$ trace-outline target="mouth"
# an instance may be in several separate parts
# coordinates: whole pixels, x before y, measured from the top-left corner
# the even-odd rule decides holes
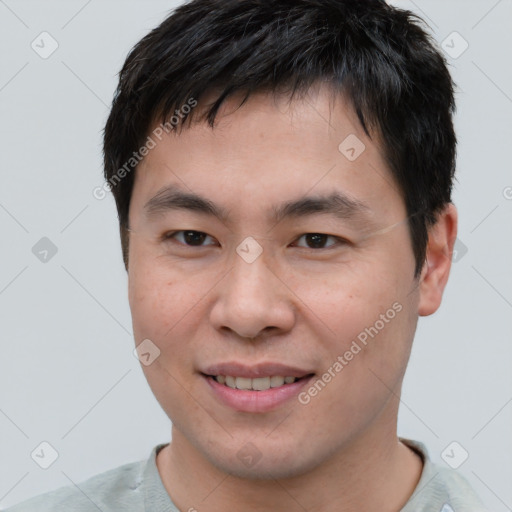
[[[252,378],[226,375],[205,375],[220,384],[232,389],[254,391],[260,392],[275,388],[279,388],[296,382],[303,379],[311,377],[313,374],[309,374],[303,377],[285,376],[272,376]]]
[[[238,412],[262,413],[276,409],[284,403],[297,397],[301,389],[307,385],[316,374],[307,371],[278,364],[268,364],[256,366],[248,366],[236,364],[224,364],[211,367],[200,373],[208,385],[215,399]]]

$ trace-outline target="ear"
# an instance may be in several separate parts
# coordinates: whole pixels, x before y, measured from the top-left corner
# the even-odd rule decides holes
[[[438,215],[436,223],[429,228],[428,237],[428,243],[426,253],[426,259],[421,273],[419,286],[420,294],[418,312],[419,316],[427,316],[433,314],[440,306],[444,289],[448,280],[451,265],[453,249],[457,233],[457,221],[458,219],[456,207],[450,202]]]

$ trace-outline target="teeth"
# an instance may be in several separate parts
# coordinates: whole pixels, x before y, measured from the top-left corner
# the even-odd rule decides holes
[[[222,376],[223,375],[214,377],[216,381],[233,389],[248,390],[262,391],[282,386],[285,384],[290,384],[296,381],[297,377],[286,376],[288,377],[281,376],[263,377],[251,379],[242,377]]]
[[[236,377],[236,388],[239,389],[243,390],[247,390],[251,389],[252,385],[252,379],[248,378],[238,377]]]
[[[269,389],[271,386],[270,381],[270,377],[264,377],[262,378],[256,378],[252,379],[252,389],[254,390],[258,390],[260,391]]]
[[[283,385],[285,381],[285,378],[281,376],[274,376],[270,378],[270,387],[279,387]]]
[[[226,385],[231,388],[235,389],[236,387],[236,385],[235,378],[231,376],[226,376],[225,379],[225,385]]]

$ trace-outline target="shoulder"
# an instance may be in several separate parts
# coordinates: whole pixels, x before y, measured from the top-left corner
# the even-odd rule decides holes
[[[441,512],[453,512],[457,511],[472,512],[488,512],[482,502],[466,478],[456,470],[432,462],[424,445],[417,441],[401,439],[403,442],[422,456],[424,463],[423,473],[413,494],[401,512],[428,512],[432,511]]]
[[[57,489],[34,497],[8,508],[3,512],[51,512],[63,510],[73,510],[73,512],[111,512],[119,510],[130,511],[144,510],[144,498],[140,490],[140,486],[146,461],[139,461],[126,464],[93,476],[86,480],[78,483],[64,486]]]
[[[432,464],[432,480],[426,487],[432,490],[432,493],[445,497],[446,502],[450,504],[451,508],[447,507],[445,512],[449,512],[452,510],[467,510],[473,512],[487,512],[482,502],[466,478],[464,477],[456,470],[443,467],[437,464]]]

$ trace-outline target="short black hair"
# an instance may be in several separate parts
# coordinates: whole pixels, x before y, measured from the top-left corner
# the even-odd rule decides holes
[[[393,7],[379,0],[193,0],[178,7],[159,25],[138,42],[130,52],[119,74],[119,82],[104,132],[104,175],[114,195],[118,212],[124,263],[128,269],[128,214],[136,167],[139,160],[131,157],[147,140],[149,130],[157,120],[177,131],[194,117],[196,110],[183,107],[213,92],[216,98],[196,121],[207,122],[212,128],[220,105],[236,92],[244,94],[240,106],[255,92],[287,93],[291,99],[297,93],[307,92],[312,85],[325,82],[349,100],[366,134],[379,137],[385,158],[405,202],[416,265],[415,277],[419,276],[425,260],[429,226],[434,224],[438,214],[450,201],[455,168],[456,142],[452,119],[454,111],[454,85],[444,58],[418,16],[409,11]]]

